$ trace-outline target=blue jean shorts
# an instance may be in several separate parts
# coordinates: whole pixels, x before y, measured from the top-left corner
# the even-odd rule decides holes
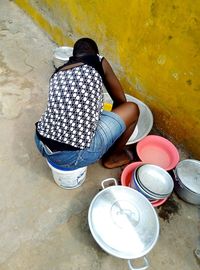
[[[116,114],[112,112],[104,111],[101,114],[98,126],[94,136],[91,143],[90,147],[86,148],[82,150],[63,151],[53,152],[38,139],[37,135],[35,135],[35,142],[38,149],[43,156],[55,167],[59,169],[76,169],[82,167],[87,166],[101,159],[101,158],[122,134],[125,130],[126,126],[123,120]]]

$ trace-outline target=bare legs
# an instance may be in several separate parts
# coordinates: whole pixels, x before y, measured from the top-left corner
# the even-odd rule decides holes
[[[128,164],[130,161],[130,156],[126,150],[125,151],[125,146],[128,140],[132,134],[136,126],[139,115],[139,109],[137,105],[131,102],[127,102],[113,109],[112,111],[117,114],[122,118],[125,123],[126,127],[126,130],[110,149],[108,151],[104,156],[102,160],[103,165],[107,168],[114,168]]]

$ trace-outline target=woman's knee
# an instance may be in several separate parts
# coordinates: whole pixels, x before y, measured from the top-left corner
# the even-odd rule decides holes
[[[138,105],[132,102],[126,102],[114,109],[113,112],[117,113],[123,120],[125,123],[127,127],[137,122],[139,115],[139,109]]]
[[[129,113],[132,118],[133,116],[134,115],[136,119],[139,117],[139,108],[137,104],[132,102],[127,102],[126,105],[127,103],[127,107],[128,113]]]
[[[139,117],[139,109],[138,105],[132,102],[127,102],[127,107],[125,121],[126,125],[129,126],[137,122]]]

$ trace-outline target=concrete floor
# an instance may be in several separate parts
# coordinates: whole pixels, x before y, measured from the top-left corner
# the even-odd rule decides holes
[[[53,180],[50,170],[36,149],[33,141],[34,125],[44,108],[46,103],[48,87],[48,80],[53,70],[52,61],[52,52],[56,45],[12,2],[5,0],[0,2],[0,96],[0,134],[1,138],[0,153],[1,178],[0,185],[1,194],[0,199],[1,210],[0,215],[1,220],[0,233],[0,270],[80,270],[100,270],[123,270],[128,269],[126,260],[116,258],[102,251],[91,236],[87,222],[87,213],[92,198],[98,193],[101,180],[112,176],[120,179],[121,169],[109,170],[104,169],[99,162],[89,167],[85,183],[79,188],[72,190],[65,190],[57,186]],[[199,263],[194,255],[194,249],[196,248],[199,234],[198,229],[199,220],[197,207],[183,202],[174,193],[167,203],[155,211],[159,214],[160,228],[160,235],[157,244],[148,255],[150,263],[149,270],[167,270],[171,269],[188,270],[194,270],[199,269]]]

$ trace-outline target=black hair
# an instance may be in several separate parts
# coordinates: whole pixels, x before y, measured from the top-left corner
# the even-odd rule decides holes
[[[87,54],[99,54],[98,46],[97,45],[95,41],[89,38],[82,38],[78,40],[77,40],[74,45],[73,50],[73,56],[77,56]]]

